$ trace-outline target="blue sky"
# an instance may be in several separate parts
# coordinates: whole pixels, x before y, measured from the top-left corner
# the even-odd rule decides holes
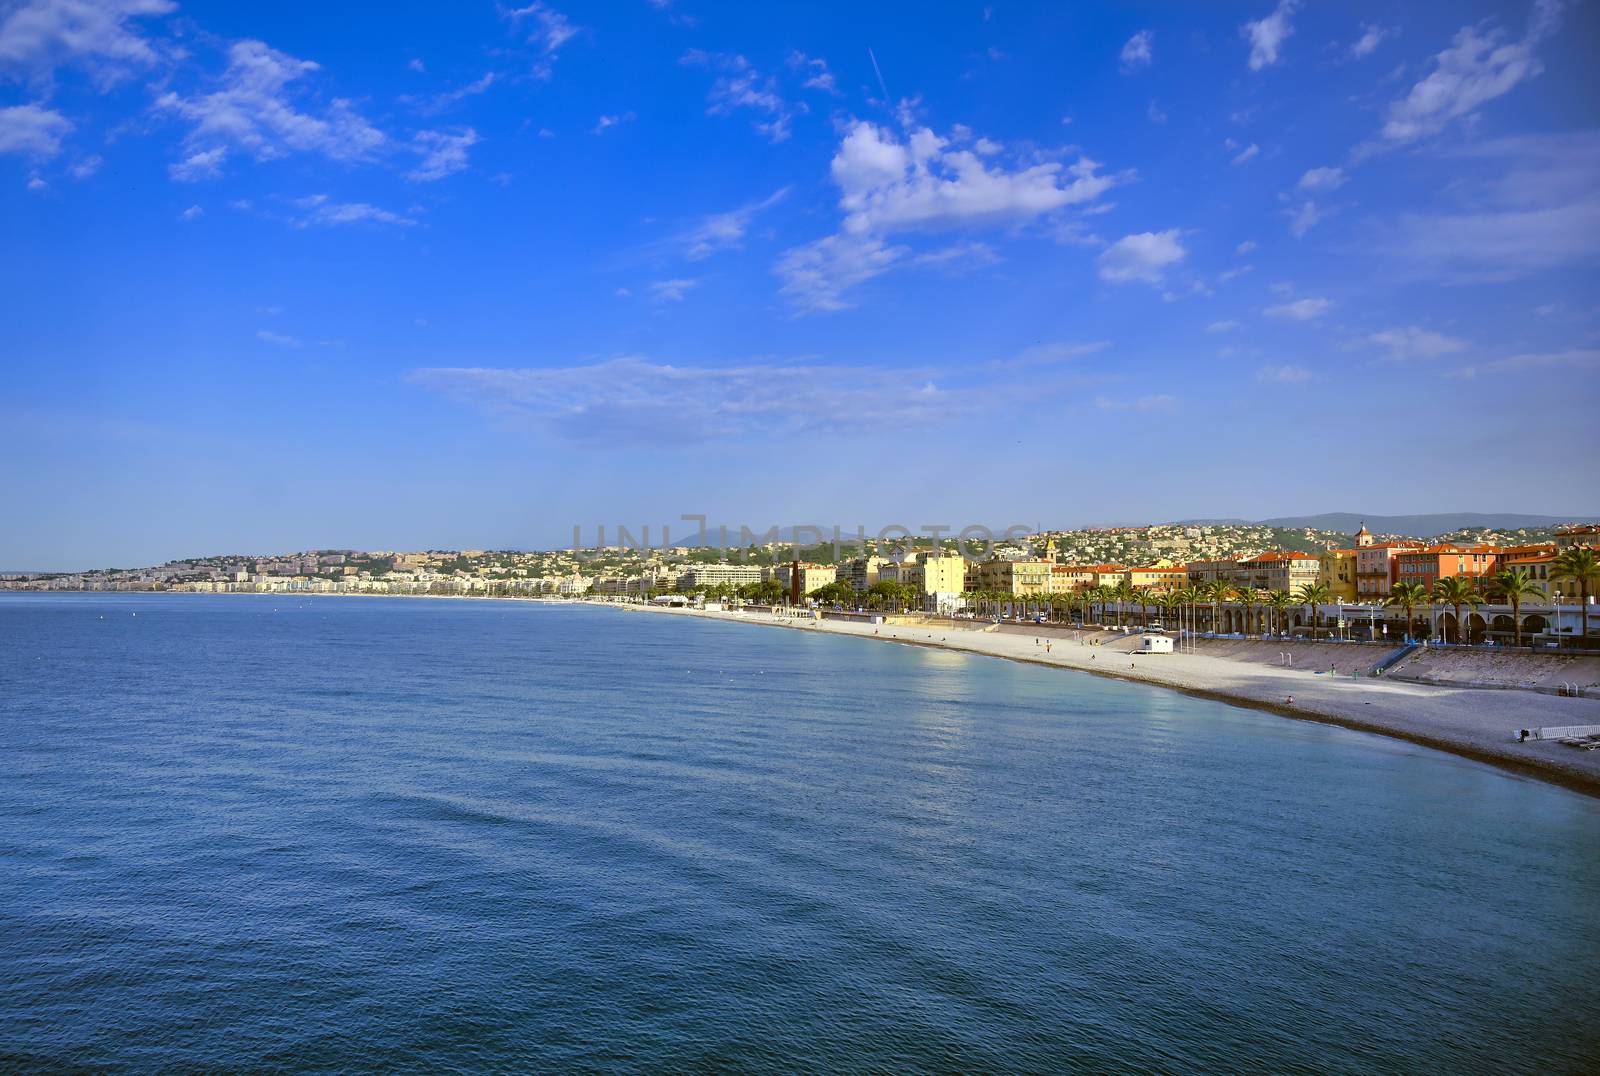
[[[8,493],[0,569],[133,564],[202,553],[324,547],[552,547],[569,541],[573,524],[673,522],[686,512],[750,524],[1097,523],[1329,511],[1517,510],[1578,517],[1600,511],[1600,293],[1600,76],[1592,61],[1600,13],[1589,3],[749,4],[701,0],[351,6],[126,0],[0,2],[0,357],[0,476]]]

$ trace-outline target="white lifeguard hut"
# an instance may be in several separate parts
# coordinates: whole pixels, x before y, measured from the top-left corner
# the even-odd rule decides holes
[[[1146,632],[1141,639],[1140,653],[1147,654],[1173,654],[1173,640],[1171,636],[1158,632]]]

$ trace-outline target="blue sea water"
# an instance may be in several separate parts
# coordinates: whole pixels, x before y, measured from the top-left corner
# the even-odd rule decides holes
[[[178,595],[0,595],[0,1067],[154,1070],[866,1070],[1593,1071],[1600,1057],[1600,802],[1415,746],[1129,684],[990,659],[765,628],[531,603]]]

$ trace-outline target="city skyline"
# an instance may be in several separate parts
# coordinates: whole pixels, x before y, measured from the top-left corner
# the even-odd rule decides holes
[[[8,392],[0,407],[0,469],[14,505],[0,537],[0,568],[61,571],[238,549],[559,548],[578,522],[678,519],[685,503],[715,520],[947,518],[1069,526],[1096,521],[1267,517],[1348,507],[1376,514],[1504,507],[1578,521],[1600,514],[1591,476],[1600,390],[1600,139],[1596,77],[1584,46],[1600,34],[1593,3],[1476,3],[1429,10],[1255,2],[1214,9],[767,8],[670,0],[395,11],[384,18],[316,18],[309,4],[261,10],[167,0],[28,0],[0,12],[0,215],[12,240],[0,260],[12,314],[0,326]]]

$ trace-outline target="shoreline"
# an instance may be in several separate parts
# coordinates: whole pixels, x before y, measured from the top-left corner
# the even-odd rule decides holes
[[[978,655],[1162,688],[1201,698],[1412,743],[1600,799],[1600,752],[1582,751],[1551,741],[1516,742],[1517,728],[1600,723],[1600,700],[1560,697],[1529,691],[1435,686],[1383,679],[1334,678],[1302,669],[1280,668],[1193,654],[1142,655],[1106,646],[1083,646],[1052,632],[1049,652],[1033,644],[1031,631],[997,632],[968,626],[866,625],[842,621],[777,618],[763,615],[579,602],[584,605],[829,634]]]
[[[936,626],[869,624],[837,620],[790,619],[759,613],[678,609],[568,598],[508,596],[345,594],[307,592],[290,594],[200,595],[290,599],[313,598],[416,598],[457,601],[529,603],[553,606],[577,606],[815,632],[985,656],[1157,687],[1196,697],[1412,743],[1600,799],[1600,751],[1580,751],[1552,741],[1515,741],[1517,728],[1600,724],[1600,699],[1559,697],[1527,690],[1436,686],[1382,678],[1333,678],[1301,668],[1282,668],[1198,654],[1141,655],[1130,652],[1136,640],[1122,640],[1127,646],[1081,646],[1057,629],[1037,631],[1054,644],[1048,652],[1032,644],[1033,631],[1026,625],[1008,625],[1010,631],[987,631],[976,622]],[[176,596],[175,592],[130,592]],[[80,591],[84,594],[125,593]]]

